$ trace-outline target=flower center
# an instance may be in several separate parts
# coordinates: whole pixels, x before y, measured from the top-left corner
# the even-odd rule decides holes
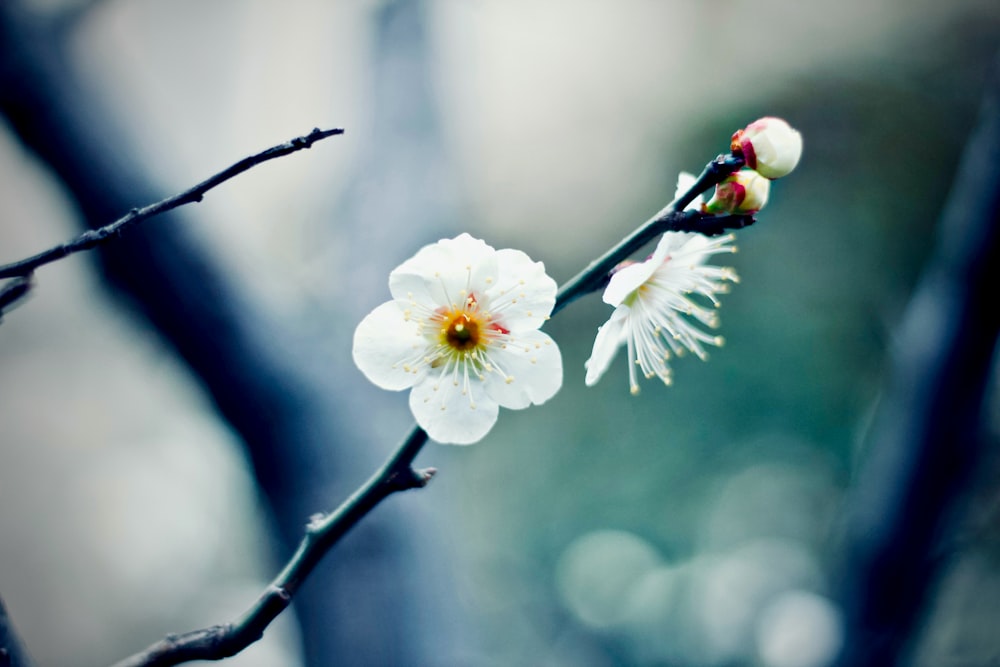
[[[476,347],[481,343],[480,326],[479,321],[465,312],[449,313],[445,321],[446,325],[443,329],[444,342],[453,349],[459,351],[466,351]]]
[[[482,309],[480,303],[474,293],[463,294],[463,300],[460,305],[439,308],[431,318],[434,328],[436,340],[439,346],[439,353],[448,356],[455,355],[468,358],[478,358],[481,351],[489,345],[491,340],[497,336],[509,332],[497,323],[493,322],[490,313]]]

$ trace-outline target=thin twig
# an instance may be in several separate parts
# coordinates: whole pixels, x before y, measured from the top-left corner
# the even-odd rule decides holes
[[[217,660],[234,655],[262,637],[264,630],[289,604],[303,582],[329,550],[353,527],[384,499],[397,492],[425,486],[437,471],[432,468],[413,470],[412,463],[428,439],[426,432],[415,424],[410,433],[377,473],[330,515],[319,515],[311,520],[297,550],[281,572],[248,610],[234,622],[167,637],[144,650],[118,663],[113,667],[165,667],[193,660]],[[693,231],[712,236],[729,229],[743,228],[753,223],[753,216],[711,216],[696,212],[683,212],[683,208],[702,193],[742,166],[742,160],[731,156],[721,156],[709,163],[691,188],[612,249],[563,286],[558,292],[553,313],[584,294],[598,289],[610,270],[659,233],[666,231]]]
[[[33,286],[32,273],[24,276],[19,276],[12,279],[0,287],[0,323],[2,323],[4,314],[11,308],[27,296]]]
[[[730,155],[721,155],[708,164],[690,188],[602,256],[594,261],[560,288],[552,314],[584,295],[601,289],[605,285],[611,271],[620,263],[659,234],[668,231],[685,231],[698,232],[710,236],[721,234],[727,229],[738,229],[751,225],[754,220],[753,216],[712,216],[693,211],[685,212],[684,208],[698,196],[720,182],[743,166],[743,159]]]
[[[297,550],[285,567],[250,608],[236,621],[183,634],[168,636],[145,650],[117,663],[115,667],[163,667],[193,660],[217,660],[234,655],[262,637],[264,630],[291,602],[294,595],[325,554],[355,525],[377,505],[393,493],[425,486],[436,473],[436,469],[413,470],[411,464],[427,440],[427,434],[417,427],[379,470],[331,515],[313,517]]]
[[[26,276],[39,267],[61,259],[75,253],[91,249],[149,218],[190,203],[200,202],[208,191],[261,163],[309,148],[316,142],[331,136],[343,134],[344,130],[340,128],[321,130],[317,128],[309,133],[245,158],[185,191],[142,208],[135,209],[111,223],[97,229],[86,231],[73,240],[56,246],[32,256],[0,267],[0,279]]]

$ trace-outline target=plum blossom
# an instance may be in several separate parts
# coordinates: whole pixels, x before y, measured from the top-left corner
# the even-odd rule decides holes
[[[721,346],[723,338],[708,333],[701,327],[716,328],[718,324],[716,294],[728,292],[729,282],[739,282],[734,269],[707,265],[706,261],[714,254],[736,252],[732,234],[713,239],[696,233],[666,232],[651,256],[645,261],[628,265],[613,274],[603,296],[604,301],[615,308],[609,320],[598,329],[590,359],[586,363],[586,384],[591,387],[603,376],[620,347],[626,346],[629,365],[628,374],[631,394],[639,393],[637,369],[648,379],[658,377],[667,385],[672,383],[670,359],[690,351],[702,359],[707,359],[706,345]],[[682,173],[678,180],[678,193],[686,190],[694,181],[693,175]],[[703,203],[697,199],[687,208],[697,210]]]
[[[352,357],[359,368],[376,386],[391,390],[411,389],[409,403],[417,423],[432,438],[442,443],[470,444],[483,438],[497,421],[500,406],[517,410],[545,402],[557,392],[562,382],[562,359],[554,340],[539,330],[554,306],[557,287],[540,262],[534,262],[520,250],[494,248],[466,234],[427,245],[390,273],[389,286],[393,299],[377,307],[356,327]]]

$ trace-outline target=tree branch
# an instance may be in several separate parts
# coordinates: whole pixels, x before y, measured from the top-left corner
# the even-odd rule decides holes
[[[236,621],[190,632],[182,635],[170,635],[138,653],[118,663],[114,667],[164,667],[194,660],[218,660],[235,655],[262,637],[265,629],[291,602],[295,594],[326,553],[353,527],[383,500],[394,493],[425,486],[437,471],[432,468],[413,470],[411,464],[427,440],[427,433],[417,427],[379,470],[357,491],[332,514],[313,516],[297,550],[285,567],[250,608]]]
[[[237,621],[164,638],[142,651],[118,663],[113,667],[165,667],[193,660],[218,660],[234,655],[261,638],[266,627],[287,607],[305,579],[340,539],[383,500],[394,493],[425,486],[436,473],[436,469],[413,470],[412,463],[428,440],[427,432],[415,425],[407,437],[381,468],[359,489],[333,513],[327,516],[317,515],[309,524],[297,550],[280,573],[253,605]],[[563,286],[558,292],[553,313],[585,293],[598,289],[610,270],[659,233],[666,231],[689,231],[716,235],[727,229],[739,229],[754,223],[754,216],[712,216],[692,211],[676,211],[741,167],[742,161],[731,156],[721,156],[708,164],[700,177],[688,190],[633,233]]]
[[[984,402],[1000,325],[994,287],[1000,279],[1000,69],[996,67],[974,132],[969,138],[940,221],[935,251],[909,304],[893,349],[890,381],[867,439],[868,454],[849,499],[844,541],[842,596],[847,619],[845,645],[837,664],[841,667],[876,667],[907,664],[913,635],[946,558],[935,557],[963,507],[967,486],[983,453]]]
[[[244,282],[224,269],[211,250],[190,235],[185,218],[197,209],[185,206],[163,213],[157,224],[143,224],[92,251],[110,292],[141,327],[144,323],[187,366],[218,414],[241,439],[265,502],[278,563],[284,563],[301,542],[303,519],[336,499],[345,498],[378,466],[379,458],[367,444],[370,426],[351,416],[345,386],[336,380],[342,360],[329,353],[329,336],[312,336],[297,318],[273,314],[248,292]],[[129,110],[106,107],[109,98],[96,92],[76,68],[79,60],[31,2],[12,0],[0,3],[0,112],[6,125],[64,188],[79,214],[79,222],[97,230],[138,204],[155,202],[172,193],[159,187],[144,158],[127,140],[116,119]],[[448,600],[426,600],[434,589],[427,580],[406,577],[413,558],[428,555],[413,527],[375,513],[339,549],[337,561],[313,573],[310,585],[296,595],[296,619],[305,663],[328,664],[336,656],[340,667],[353,667],[376,662],[399,665],[429,664],[440,652],[415,631],[429,605],[446,615]],[[363,566],[370,576],[357,577],[357,568]],[[441,632],[450,635],[460,618]]]
[[[2,323],[4,313],[24,298],[30,291],[33,285],[32,274],[26,274],[28,275],[15,277],[0,288],[0,323]]]
[[[698,232],[710,236],[718,235],[729,229],[741,229],[754,223],[754,216],[713,216],[693,211],[683,211],[696,197],[719,183],[744,165],[743,159],[732,155],[720,155],[709,163],[690,188],[602,256],[594,261],[560,288],[552,314],[584,295],[604,287],[612,270],[620,263],[659,234],[668,231]]]
[[[26,652],[18,635],[12,624],[2,600],[0,598],[0,667],[32,667],[33,664]]]
[[[308,133],[245,158],[194,186],[180,193],[139,209],[132,209],[129,213],[102,227],[84,232],[74,239],[27,258],[0,266],[0,279],[27,276],[39,267],[79,252],[92,249],[147,219],[187,204],[200,202],[208,191],[262,163],[309,148],[315,143],[331,136],[343,134],[344,130],[340,128],[321,130],[317,128]]]

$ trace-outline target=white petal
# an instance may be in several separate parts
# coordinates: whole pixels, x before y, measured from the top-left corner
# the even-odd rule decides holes
[[[682,246],[687,239],[687,234],[675,232],[666,232],[661,238],[654,252],[646,261],[630,265],[613,274],[603,295],[604,302],[617,307],[633,292],[641,286],[662,266],[670,253]]]
[[[490,349],[489,358],[495,371],[486,375],[486,393],[503,407],[513,409],[523,409],[532,404],[541,404],[551,398],[561,387],[563,375],[561,355],[556,343],[546,334],[535,329],[511,336],[504,349]]]
[[[650,259],[643,262],[629,265],[613,274],[602,296],[603,301],[613,306],[618,306],[633,292],[646,282],[655,271],[657,267]]]
[[[585,382],[586,386],[593,386],[607,370],[619,348],[625,342],[627,320],[630,310],[628,306],[619,306],[612,314],[608,321],[598,329],[591,356],[585,363],[587,371]]]
[[[682,171],[678,177],[675,195],[675,200],[690,189],[695,183],[697,179],[693,174]],[[684,210],[700,210],[702,199],[699,194],[694,199]]]
[[[432,439],[445,444],[470,444],[476,442],[486,435],[498,419],[499,405],[485,394],[482,382],[476,379],[470,382],[468,394],[462,395],[461,386],[455,387],[450,378],[439,378],[429,375],[424,381],[414,387],[409,396],[410,407],[418,424],[425,430]]]
[[[715,254],[726,252],[733,252],[735,247],[730,244],[735,240],[735,235],[729,234],[724,236],[710,238],[699,234],[693,233],[688,235],[682,246],[671,254],[678,260],[678,264],[686,267],[702,265]]]
[[[390,301],[379,306],[366,316],[355,330],[353,345],[353,356],[355,363],[370,381],[383,389],[399,390],[412,386],[422,377],[425,364],[415,364],[418,368],[415,373],[409,364],[409,360],[420,360],[427,345],[425,340],[418,332],[417,323],[405,319],[403,312],[395,302]]]
[[[438,306],[459,305],[469,292],[484,291],[487,285],[487,279],[496,276],[496,251],[484,242],[464,234],[453,239],[443,239],[436,243],[425,246],[413,257],[405,261],[390,274],[389,286],[393,297],[404,307],[419,304],[432,310]]]
[[[496,252],[498,279],[487,291],[490,311],[496,315],[495,320],[510,331],[520,331],[536,329],[542,326],[554,306],[557,286],[554,280],[546,274],[543,262],[532,261],[529,256],[520,250],[510,249],[502,249]]]

